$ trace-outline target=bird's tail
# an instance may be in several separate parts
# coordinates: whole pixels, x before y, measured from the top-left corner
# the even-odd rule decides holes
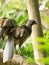
[[[3,54],[3,63],[7,62],[7,61],[13,57],[14,49],[14,38],[13,38],[9,40],[8,38],[8,40],[5,47]]]

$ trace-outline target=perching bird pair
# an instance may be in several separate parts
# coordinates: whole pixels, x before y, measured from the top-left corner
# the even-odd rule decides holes
[[[16,23],[14,19],[3,18],[1,19],[0,20],[0,39],[1,37],[3,41],[4,39],[5,38],[3,37],[8,36],[8,40],[7,40],[5,48],[3,54],[3,62],[5,63],[6,62],[13,57],[14,51],[14,46],[18,44],[19,44],[20,48],[21,46],[31,34],[31,30],[32,32],[31,27],[33,25],[37,23],[34,21],[28,21],[30,22],[26,25],[20,25],[22,26],[18,25],[20,26],[16,25]]]

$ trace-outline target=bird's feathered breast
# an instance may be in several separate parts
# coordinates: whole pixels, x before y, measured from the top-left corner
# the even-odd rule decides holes
[[[18,38],[26,37],[27,39],[28,35],[29,37],[31,33],[31,29],[24,25],[20,26],[17,26],[16,31],[15,37]]]

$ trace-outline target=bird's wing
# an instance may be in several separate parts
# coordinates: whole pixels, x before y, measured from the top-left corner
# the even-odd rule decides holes
[[[4,36],[10,34],[8,33],[13,31],[13,27],[14,28],[17,26],[15,20],[13,19],[5,18],[1,18],[0,21],[0,29],[1,27],[0,32],[0,38],[2,38]]]
[[[18,26],[16,29],[15,37],[17,38],[21,38],[29,36],[31,34],[31,30],[26,26],[24,25],[20,25],[22,26]]]
[[[7,28],[11,27],[15,27],[16,25],[16,21],[13,19],[8,19],[8,18],[4,20],[4,23],[2,27],[9,27]]]

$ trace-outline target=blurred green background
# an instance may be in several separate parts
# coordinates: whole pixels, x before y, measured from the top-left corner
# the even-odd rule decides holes
[[[0,0],[0,18],[6,17],[7,18],[11,18],[15,19],[17,24],[19,25],[22,24],[26,24],[27,23],[29,19],[28,18],[27,6],[25,5],[27,4],[26,1],[27,0]],[[33,48],[32,44],[31,35],[28,40],[27,38],[27,40],[24,44],[21,49],[21,52],[18,48],[18,53],[23,55],[24,56],[28,57],[27,58],[28,63],[29,62],[33,62],[34,60]],[[38,47],[39,49],[44,50],[46,51],[47,57],[47,61],[45,57],[42,61],[49,64],[49,60],[48,62],[49,58],[49,30],[45,28],[44,29],[44,25],[43,27],[42,25],[44,37],[42,38],[38,38],[37,41],[40,42],[40,41],[43,42],[44,40],[45,46],[41,45]],[[48,9],[49,9],[49,0],[47,0],[47,3],[46,0],[42,0],[39,0],[39,9],[42,4],[43,6],[43,1],[45,2],[45,4],[43,10]],[[44,23],[45,21],[49,26],[49,16],[45,14],[42,14],[41,12],[41,17],[43,21],[44,19]],[[7,41],[7,37],[4,41],[4,43],[1,39],[0,42],[0,48],[4,49],[6,41]]]

